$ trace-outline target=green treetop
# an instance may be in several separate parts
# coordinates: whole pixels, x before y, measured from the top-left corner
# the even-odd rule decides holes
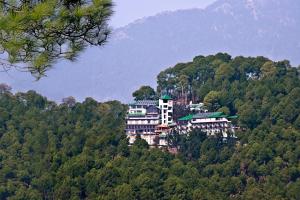
[[[134,97],[136,101],[139,100],[155,100],[157,97],[155,90],[149,86],[143,86],[141,87],[132,94],[133,98]]]

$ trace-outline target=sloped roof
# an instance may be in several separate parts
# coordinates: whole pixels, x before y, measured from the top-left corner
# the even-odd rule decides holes
[[[135,117],[139,117],[146,116],[146,114],[144,113],[129,113],[126,115],[134,117],[135,115]]]
[[[212,112],[214,113],[210,113],[208,116],[208,118],[214,118],[227,117],[223,112]]]
[[[205,112],[203,113],[198,113],[193,116],[194,120],[195,118],[197,119],[210,118],[214,118],[218,117],[224,113],[214,112]]]
[[[164,95],[160,98],[163,100],[171,100],[172,98],[168,95]]]
[[[238,117],[237,115],[231,116],[226,115],[222,112],[206,112],[204,113],[199,113],[192,115],[194,114],[190,114],[186,116],[182,117],[177,120],[182,121],[188,121],[193,119],[197,119],[212,118],[222,118],[233,119],[237,119]]]
[[[237,119],[238,117],[238,115],[236,115],[227,117],[229,119]]]
[[[184,117],[177,119],[180,121],[187,121],[193,119],[194,114],[193,116],[191,113],[190,115],[188,115]]]
[[[198,113],[193,115],[193,114],[188,115],[177,120],[182,121],[187,121],[192,119],[196,119],[211,118],[225,118],[229,117],[222,112],[206,112],[202,113]]]

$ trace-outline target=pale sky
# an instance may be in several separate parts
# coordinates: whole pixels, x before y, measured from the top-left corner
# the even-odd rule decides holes
[[[199,8],[204,8],[216,0],[112,0],[116,5],[114,9],[115,13],[110,24],[114,27],[118,27],[126,25],[136,20],[144,17],[151,16],[164,11],[172,11],[180,9]]]

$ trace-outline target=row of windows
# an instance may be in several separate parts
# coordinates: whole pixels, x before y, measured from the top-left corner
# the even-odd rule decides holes
[[[137,130],[130,130],[127,132],[132,133],[142,133],[140,134],[147,133],[155,133],[155,129],[139,129]]]
[[[204,123],[194,123],[192,124],[199,125],[222,125],[220,126],[224,125],[227,125],[229,123],[224,122],[218,123],[210,122],[212,123],[206,122]]]
[[[127,129],[155,129],[155,126],[151,125],[127,125]]]
[[[129,120],[128,119],[127,124],[156,124],[160,121],[156,120]]]
[[[205,120],[216,121],[220,121],[225,119],[223,118],[207,118],[209,119],[205,119]],[[200,119],[192,119],[192,121],[197,121]],[[202,118],[202,120],[203,120],[203,119]]]

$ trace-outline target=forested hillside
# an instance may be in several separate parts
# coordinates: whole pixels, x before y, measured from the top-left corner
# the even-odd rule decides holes
[[[197,130],[180,140],[181,151],[177,156],[157,149],[149,149],[145,141],[138,139],[133,146],[129,147],[124,132],[124,118],[127,107],[116,101],[99,103],[88,97],[83,103],[76,103],[70,100],[60,105],[54,103],[34,92],[12,94],[9,90],[1,90],[0,97],[0,199],[196,199],[300,199],[300,85],[298,68],[291,67],[288,61],[274,62],[262,57],[252,58],[237,57],[233,58],[226,54],[218,54],[214,56],[197,56],[192,62],[179,64],[158,74],[158,92],[167,91],[177,99],[191,99],[202,101],[212,109],[240,115],[237,123],[245,129],[238,133],[238,141],[223,141],[220,137],[210,138]]]
[[[239,125],[249,128],[255,128],[263,124],[268,126],[272,124],[287,127],[300,123],[299,111],[300,105],[300,95],[299,68],[291,67],[289,61],[274,62],[264,57],[235,57],[234,59],[228,54],[219,53],[214,56],[199,56],[194,58],[193,62],[185,63],[180,63],[173,67],[161,72],[158,76],[158,92],[161,93],[167,92],[177,99],[184,101],[203,101],[209,111],[221,111],[230,114],[237,114],[240,116]]]

